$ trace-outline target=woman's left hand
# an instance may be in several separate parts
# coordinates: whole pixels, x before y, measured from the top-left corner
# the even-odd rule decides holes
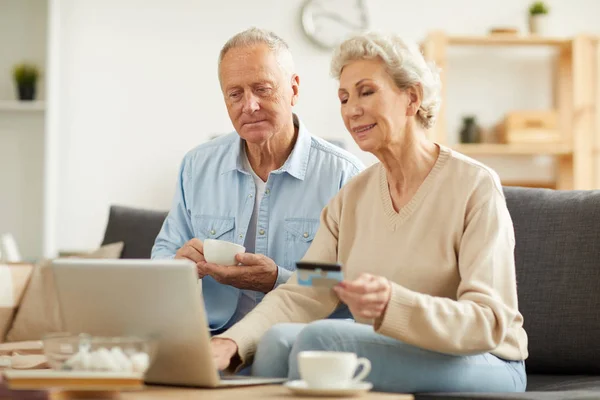
[[[350,310],[354,316],[367,319],[375,319],[382,316],[390,300],[392,288],[391,283],[384,277],[363,273],[356,279],[352,281],[342,281],[334,287],[334,290],[342,302],[348,305]]]

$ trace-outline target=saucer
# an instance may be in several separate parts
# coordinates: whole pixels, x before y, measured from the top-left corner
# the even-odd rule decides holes
[[[311,388],[302,380],[287,381],[284,385],[294,393],[299,395],[312,396],[356,396],[367,392],[372,389],[372,384],[369,382],[359,382],[347,387],[316,388]]]

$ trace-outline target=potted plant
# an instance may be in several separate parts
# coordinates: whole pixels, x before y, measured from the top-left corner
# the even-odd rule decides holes
[[[16,65],[13,69],[13,77],[15,81],[18,93],[19,100],[31,101],[35,99],[36,95],[37,82],[39,77],[39,72],[38,67],[32,64],[23,63]]]
[[[531,4],[529,8],[529,25],[530,33],[533,34],[543,35],[548,33],[548,20],[549,8],[544,2],[540,1],[536,1]]]

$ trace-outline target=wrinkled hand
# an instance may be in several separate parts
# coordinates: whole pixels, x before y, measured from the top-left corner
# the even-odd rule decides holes
[[[342,302],[348,305],[349,309],[355,317],[370,319],[375,319],[381,317],[384,313],[390,299],[392,287],[390,282],[384,277],[363,273],[356,279],[352,281],[342,281],[335,286],[334,290]]]
[[[252,290],[266,293],[272,290],[276,282],[278,274],[278,268],[274,261],[268,257],[260,254],[243,253],[236,255],[236,260],[243,265],[233,266],[226,266],[205,262],[200,262],[197,264],[200,276],[208,275],[214,278],[218,282],[224,284],[233,286],[239,289]]]
[[[230,364],[233,357],[237,355],[238,347],[236,343],[232,339],[218,338],[212,338],[210,343],[213,359],[219,371],[225,370]]]
[[[203,242],[197,238],[193,238],[187,242],[176,252],[175,259],[187,259],[193,261],[197,266],[198,274],[199,278],[203,278],[205,276],[199,268],[198,263],[204,263],[205,261],[203,250]]]

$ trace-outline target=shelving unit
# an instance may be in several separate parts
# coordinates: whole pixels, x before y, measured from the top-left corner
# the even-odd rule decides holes
[[[569,40],[560,38],[550,38],[534,36],[522,36],[510,34],[495,34],[497,35],[483,36],[446,36],[447,43],[451,45],[493,46],[561,46],[568,45]]]
[[[538,144],[534,145],[522,144],[511,144],[479,143],[477,144],[458,144],[451,147],[457,151],[470,156],[499,156],[522,155],[568,155],[572,153],[572,148],[567,144],[560,143],[554,144]]]
[[[18,112],[25,111],[23,112],[40,111],[44,111],[46,107],[45,101],[4,101],[0,100],[0,112]]]
[[[0,73],[0,188],[0,234],[10,233],[14,236],[24,261],[34,261],[43,256],[45,161],[46,129],[47,111],[46,94],[47,70],[46,66],[48,34],[47,25],[49,5],[49,0],[1,0],[0,5]],[[16,100],[17,95],[12,76],[13,66],[23,62],[33,63],[40,68],[41,78],[37,85],[36,101],[22,101]]]
[[[440,143],[450,145],[456,150],[472,157],[491,156],[511,157],[516,156],[537,156],[542,155],[556,157],[557,167],[554,184],[550,185],[524,181],[518,184],[525,186],[549,186],[559,189],[593,189],[600,188],[600,123],[599,109],[600,97],[600,56],[598,38],[582,35],[571,38],[549,38],[533,36],[505,35],[475,36],[453,36],[437,31],[429,34],[421,45],[426,59],[434,61],[441,70],[442,90],[442,105],[436,126],[431,130],[431,138]],[[560,141],[553,143],[519,144],[507,143],[487,143],[451,145],[446,120],[446,83],[447,51],[450,46],[463,46],[482,47],[507,46],[511,47],[542,46],[554,48],[557,53],[553,86],[553,105],[558,114],[560,134]]]

